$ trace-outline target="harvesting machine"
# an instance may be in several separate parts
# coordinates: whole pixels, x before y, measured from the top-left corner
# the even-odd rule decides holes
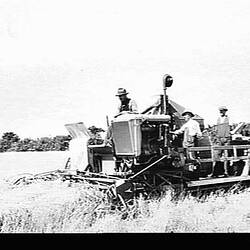
[[[83,181],[97,186],[108,193],[114,200],[118,200],[124,203],[139,195],[143,195],[147,197],[162,194],[165,190],[170,189],[178,193],[187,190],[193,192],[201,190],[207,190],[230,187],[235,184],[248,185],[250,181],[249,169],[250,163],[250,141],[243,141],[231,140],[230,144],[225,146],[217,146],[212,144],[211,134],[204,126],[204,119],[196,114],[193,119],[199,122],[202,133],[202,138],[198,140],[196,145],[185,150],[182,146],[182,136],[176,136],[170,132],[179,128],[185,122],[181,115],[184,110],[182,106],[169,99],[166,93],[168,88],[172,86],[173,80],[171,76],[166,74],[163,78],[163,92],[160,96],[158,101],[140,113],[136,114],[130,113],[123,114],[113,119],[108,129],[110,136],[106,143],[99,145],[87,145],[90,135],[83,122],[65,125],[71,136],[70,149],[72,153],[67,162],[64,170],[58,174],[65,179],[73,181]],[[189,152],[193,152],[194,157],[189,158]],[[56,176],[56,172],[48,174]]]
[[[182,146],[182,136],[177,137],[171,132],[179,128],[184,122],[182,115],[184,108],[168,98],[166,92],[167,88],[172,87],[173,80],[170,75],[164,75],[163,80],[163,92],[157,102],[139,114],[128,113],[120,115],[112,120],[109,129],[111,133],[109,142],[101,145],[88,145],[86,149],[82,149],[81,153],[85,150],[85,161],[83,170],[76,169],[77,175],[91,183],[99,185],[103,189],[112,190],[113,195],[125,201],[129,200],[138,195],[142,194],[148,197],[156,194],[160,194],[169,188],[177,192],[185,190],[193,191],[208,190],[220,187],[229,187],[237,183],[244,185],[250,183],[249,169],[250,161],[250,143],[235,141],[231,141],[230,145],[222,146],[213,145],[209,131],[204,128],[204,120],[200,116],[195,115],[194,119],[199,122],[203,135],[194,147],[190,147],[186,152]],[[88,133],[83,123],[65,125],[73,138],[78,138],[77,133],[84,131],[85,135]],[[69,159],[66,168],[70,169],[72,166]],[[193,152],[195,158],[190,158],[188,152]]]

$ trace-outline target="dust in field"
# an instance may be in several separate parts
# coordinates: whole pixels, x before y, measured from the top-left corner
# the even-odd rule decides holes
[[[169,191],[159,199],[146,200],[141,198],[136,200],[127,210],[112,209],[107,200],[105,200],[103,194],[96,189],[88,185],[77,183],[70,185],[66,182],[56,181],[43,181],[27,185],[12,187],[5,183],[1,183],[0,190],[0,233],[73,233],[77,232],[84,233],[114,233],[167,232],[250,232],[250,190],[229,192],[227,193],[217,192],[203,198],[197,198],[190,195],[184,196],[178,199],[173,199],[172,195]]]

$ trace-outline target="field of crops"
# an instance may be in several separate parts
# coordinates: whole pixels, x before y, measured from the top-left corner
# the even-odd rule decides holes
[[[0,191],[0,232],[3,233],[78,233],[130,233],[145,232],[149,233],[164,232],[250,232],[250,189],[243,191],[238,191],[235,189],[226,194],[221,191],[210,195],[206,198],[198,199],[189,195],[183,197],[178,200],[173,200],[170,192],[165,193],[162,198],[157,200],[148,200],[138,199],[130,209],[126,211],[115,209],[111,209],[110,205],[99,191],[89,186],[78,184],[69,185],[67,182],[53,181],[45,182],[42,181],[28,185],[23,185],[14,187],[9,184],[8,179],[14,175],[26,172],[33,173],[43,172],[62,168],[66,160],[66,152],[44,152],[42,153],[6,153],[0,155],[1,176]]]

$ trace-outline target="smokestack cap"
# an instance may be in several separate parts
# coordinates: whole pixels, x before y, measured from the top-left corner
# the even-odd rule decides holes
[[[166,74],[165,74],[163,78],[163,84],[164,88],[171,87],[173,82],[173,79],[170,75]]]

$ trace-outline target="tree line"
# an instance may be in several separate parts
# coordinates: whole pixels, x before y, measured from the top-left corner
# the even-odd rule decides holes
[[[0,140],[0,152],[15,152],[38,151],[65,151],[69,149],[69,144],[72,137],[69,135],[59,135],[52,137],[43,137],[35,139],[27,138],[21,139],[16,133],[12,132],[4,132]],[[102,144],[103,140],[100,134],[105,131],[101,128],[98,128],[94,126],[88,127],[91,137],[88,142],[89,145]]]

